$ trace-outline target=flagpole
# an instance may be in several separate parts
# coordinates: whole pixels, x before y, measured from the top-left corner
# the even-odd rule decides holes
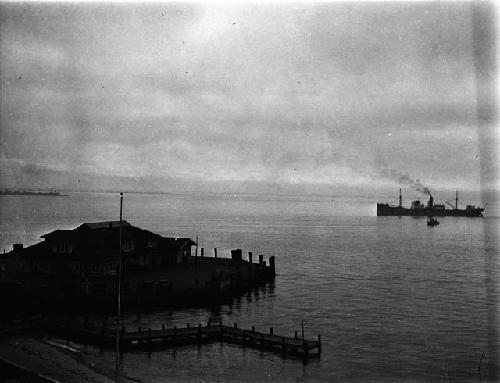
[[[118,276],[118,283],[117,306],[117,318],[116,342],[116,348],[115,365],[116,371],[118,374],[119,367],[120,349],[119,345],[120,345],[121,318],[121,279],[122,257],[122,220],[123,198],[123,194],[121,191],[120,196],[120,210],[119,233],[119,253],[118,268],[117,272]]]

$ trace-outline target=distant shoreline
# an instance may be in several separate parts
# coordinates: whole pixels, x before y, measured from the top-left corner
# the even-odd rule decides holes
[[[36,191],[16,190],[11,190],[5,189],[7,190],[0,190],[0,195],[20,195],[41,196],[68,196],[66,195],[58,193],[60,192],[51,191],[47,192],[41,191]]]

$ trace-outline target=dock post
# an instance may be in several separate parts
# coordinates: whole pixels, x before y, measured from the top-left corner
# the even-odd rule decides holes
[[[204,249],[202,246],[201,251],[201,257],[204,257]]]
[[[321,343],[321,335],[318,335],[318,353],[321,353],[322,346]]]
[[[165,330],[165,326],[166,325],[162,324],[162,330]]]
[[[270,331],[269,329],[270,332],[270,335],[273,335],[273,327],[270,327]]]
[[[217,248],[214,248],[214,257],[217,258]]]
[[[263,255],[261,254],[259,254],[259,265],[262,265],[263,263]]]
[[[233,326],[236,330],[237,328],[237,323],[234,323]]]
[[[249,263],[251,264],[253,260],[253,256],[252,252],[249,252],[248,255]]]
[[[256,326],[252,325],[252,332],[255,332],[255,327]]]
[[[186,325],[186,328],[190,328],[190,324],[188,322]]]
[[[297,334],[298,336],[297,331],[295,331],[294,336],[295,340],[296,339],[298,338]]]
[[[269,259],[269,263],[270,271],[272,275],[275,275],[275,256],[271,256]]]

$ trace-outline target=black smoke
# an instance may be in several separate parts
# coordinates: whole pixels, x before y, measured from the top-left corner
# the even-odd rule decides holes
[[[430,190],[426,186],[422,185],[419,179],[414,180],[410,177],[408,173],[404,173],[394,169],[386,168],[381,171],[382,176],[398,182],[401,185],[408,186],[421,193],[431,196]]]

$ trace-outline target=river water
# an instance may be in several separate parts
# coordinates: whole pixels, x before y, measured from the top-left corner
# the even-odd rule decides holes
[[[219,255],[228,257],[231,249],[237,248],[266,256],[276,255],[277,278],[274,285],[248,294],[227,304],[209,309],[166,310],[142,315],[126,314],[127,326],[156,327],[203,323],[211,316],[220,316],[224,322],[263,331],[273,326],[275,334],[293,336],[304,320],[306,338],[315,338],[321,333],[323,348],[321,358],[307,362],[249,348],[216,343],[200,346],[188,346],[162,352],[125,354],[121,363],[124,374],[144,382],[199,381],[277,381],[282,382],[340,381],[492,381],[498,378],[498,334],[500,269],[499,264],[499,210],[497,205],[489,205],[485,218],[443,217],[436,228],[427,227],[425,218],[401,217],[376,217],[376,199],[357,198],[170,195],[126,194],[124,205],[124,218],[132,224],[168,236],[198,236],[200,246],[208,250],[217,247]],[[55,229],[71,229],[85,222],[118,219],[119,199],[115,194],[71,193],[65,197],[0,196],[0,245],[9,250],[14,243],[34,244],[42,234]],[[114,353],[85,346],[83,353],[114,366]],[[481,375],[478,368],[482,353]]]

